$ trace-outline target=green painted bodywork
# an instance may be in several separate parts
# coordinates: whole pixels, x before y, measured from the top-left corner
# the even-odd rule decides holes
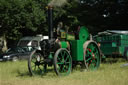
[[[84,26],[82,26],[79,31],[79,35],[78,33],[79,40],[75,40],[75,36],[70,34],[67,34],[67,41],[69,41],[71,45],[71,52],[72,60],[75,61],[83,61],[83,53],[84,55],[83,50],[83,45],[87,40],[89,36],[89,33],[86,27]]]
[[[70,41],[71,45],[71,50],[72,60],[75,61],[83,61],[83,45],[84,41],[78,40],[72,40],[74,41]]]
[[[105,55],[115,55],[115,54],[119,56],[123,56],[124,54],[125,48],[128,47],[128,35],[118,34],[114,34],[110,35],[106,35],[99,37],[101,38],[100,41],[97,41],[101,43],[101,47],[100,47],[102,51],[104,54]]]
[[[79,39],[84,41],[88,41],[87,40],[89,36],[89,33],[86,27],[84,26],[83,25],[80,29],[79,34]]]
[[[67,48],[68,46],[67,42],[63,41],[61,41],[60,44],[61,44],[61,48]]]

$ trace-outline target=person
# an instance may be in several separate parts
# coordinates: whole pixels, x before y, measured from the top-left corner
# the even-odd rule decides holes
[[[56,43],[60,42],[61,30],[63,27],[63,22],[59,22],[57,26],[57,29],[53,31],[56,31],[55,35],[56,33],[56,39],[55,41]]]
[[[63,22],[59,22],[57,26],[57,35],[61,36],[60,35],[61,30],[62,31],[63,26]]]

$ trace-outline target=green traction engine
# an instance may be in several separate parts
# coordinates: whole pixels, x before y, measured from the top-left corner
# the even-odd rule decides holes
[[[77,30],[77,34],[74,33],[70,34],[63,31],[64,32],[60,32],[60,36],[53,36],[53,30],[52,23],[53,25],[52,18],[52,7],[49,7],[48,10],[49,34],[49,39],[44,39],[44,40],[40,42],[42,51],[38,50],[36,50],[32,52],[28,60],[28,68],[31,75],[37,75],[35,74],[44,75],[47,71],[48,67],[50,67],[54,66],[54,69],[57,75],[62,76],[70,74],[72,70],[72,68],[76,67],[78,65],[82,66],[81,67],[81,69],[96,69],[99,67],[100,63],[100,50],[96,42],[92,40],[91,36],[90,36],[86,27],[82,26],[78,32]]]

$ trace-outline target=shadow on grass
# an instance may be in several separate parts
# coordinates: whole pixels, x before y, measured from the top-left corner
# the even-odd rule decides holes
[[[46,74],[41,75],[39,74],[32,76],[30,75],[29,71],[25,71],[17,70],[17,74],[19,74],[15,77],[24,77],[22,78],[26,77],[30,77],[39,76],[42,78],[47,76],[48,78],[48,76],[53,77],[57,76],[56,75],[54,71],[54,69],[46,69],[48,70],[44,73]]]
[[[113,64],[119,62],[126,62],[126,60],[122,58],[106,58],[106,59],[102,61],[102,63],[107,64]]]
[[[26,75],[26,77],[30,76],[30,73],[28,72],[23,72],[19,70],[17,70],[17,75],[18,73],[17,77],[25,77]]]

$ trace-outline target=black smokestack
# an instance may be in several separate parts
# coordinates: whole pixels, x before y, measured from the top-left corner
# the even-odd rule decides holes
[[[48,6],[48,27],[49,35],[49,39],[52,39],[53,37],[53,7],[52,6]]]

